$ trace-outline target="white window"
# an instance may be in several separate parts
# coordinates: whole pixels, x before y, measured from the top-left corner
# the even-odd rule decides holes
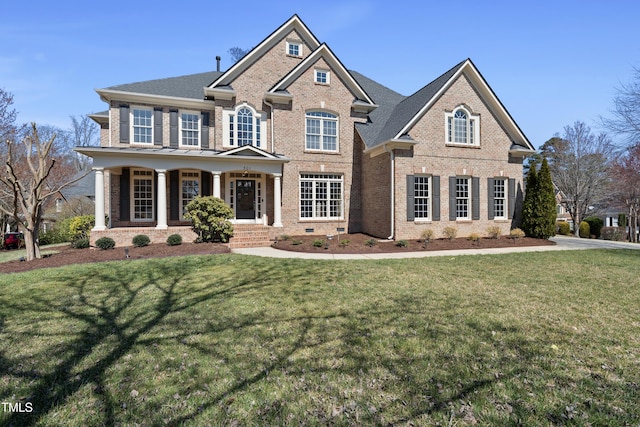
[[[314,81],[319,84],[326,84],[326,85],[330,84],[330,72],[327,70],[319,69],[315,69],[314,72]]]
[[[198,112],[181,111],[179,116],[180,140],[180,146],[197,147],[200,145],[200,113]]]
[[[343,176],[332,174],[301,174],[300,179],[300,219],[342,219],[343,215]]]
[[[501,219],[507,219],[507,179],[500,178],[496,178],[494,181],[494,218]]]
[[[420,219],[427,220],[431,219],[431,176],[414,176],[414,217],[416,220]]]
[[[303,53],[303,47],[301,43],[292,41],[287,41],[286,44],[286,51],[287,55],[298,57],[302,57]]]
[[[467,220],[471,219],[470,211],[471,203],[470,178],[464,178],[456,177],[456,186],[455,190],[456,198],[456,220]]]
[[[334,152],[338,152],[338,117],[331,113],[319,111],[306,112],[305,150],[329,151]]]
[[[181,171],[181,177],[180,188],[181,186],[180,202],[182,209],[182,215],[183,219],[186,212],[186,207],[188,203],[192,201],[195,197],[199,195],[200,173],[196,171]]]
[[[262,129],[264,129],[264,114],[257,112],[248,105],[244,104],[239,106],[234,110],[228,110],[223,113],[224,127],[224,140],[223,145],[229,147],[234,147],[247,145],[251,145],[260,148],[262,144]]]
[[[133,107],[131,110],[131,126],[132,142],[142,144],[153,144],[153,111],[151,108]]]
[[[154,203],[153,190],[153,186],[154,178],[153,171],[147,170],[132,170],[133,178],[131,181],[132,206],[132,221],[148,221],[154,219],[153,210]]]
[[[479,115],[473,115],[465,109],[461,107],[445,115],[446,121],[446,133],[447,137],[446,142],[449,144],[453,144],[470,145],[475,146],[479,145]]]

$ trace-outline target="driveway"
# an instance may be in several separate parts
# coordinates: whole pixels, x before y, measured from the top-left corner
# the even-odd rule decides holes
[[[640,250],[640,244],[634,243],[610,241],[606,240],[587,239],[563,236],[555,236],[549,240],[551,240],[557,243],[558,246],[569,249],[631,249]]]

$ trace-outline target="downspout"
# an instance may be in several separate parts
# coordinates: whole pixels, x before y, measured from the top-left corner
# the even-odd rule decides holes
[[[274,129],[274,111],[273,104],[269,101],[265,99],[263,102],[270,108],[270,133],[271,139],[272,153],[275,154],[275,150]]]
[[[389,149],[385,143],[384,149],[390,154],[391,179],[390,188],[391,186],[390,197],[391,210],[390,213],[390,230],[391,234],[386,238],[389,240],[393,240],[395,231],[395,154],[393,149]]]

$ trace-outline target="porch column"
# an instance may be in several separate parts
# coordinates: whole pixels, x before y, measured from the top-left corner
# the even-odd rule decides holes
[[[157,189],[157,222],[156,229],[168,229],[167,220],[167,204],[166,181],[166,170],[156,170],[158,176]]]
[[[221,191],[220,182],[221,172],[219,171],[214,171],[212,172],[213,178],[213,196],[217,198],[221,198]]]
[[[95,172],[95,225],[93,230],[106,230],[105,219],[105,199],[104,176],[104,168],[92,168]]]
[[[274,204],[274,220],[273,227],[283,227],[282,221],[281,204],[281,178],[282,174],[273,174],[274,180],[274,190],[273,194]]]

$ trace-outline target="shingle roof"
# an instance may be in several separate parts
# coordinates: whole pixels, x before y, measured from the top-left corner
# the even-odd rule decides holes
[[[213,71],[176,77],[166,78],[146,81],[119,85],[106,88],[107,89],[127,92],[148,94],[183,98],[198,99],[200,100],[204,98],[204,93],[203,88],[211,83],[222,75],[222,72]]]

